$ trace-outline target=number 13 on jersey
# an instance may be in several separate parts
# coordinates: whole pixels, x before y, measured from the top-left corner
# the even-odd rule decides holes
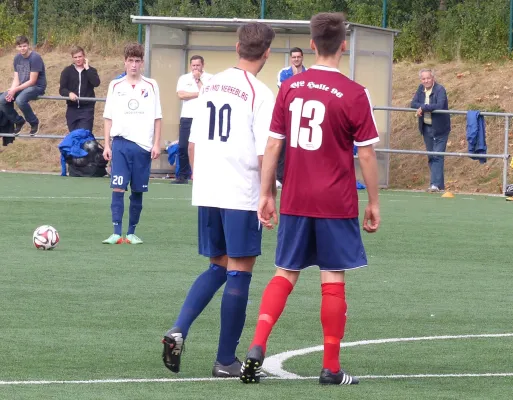
[[[324,104],[316,100],[309,100],[305,102],[303,98],[296,98],[290,103],[289,110],[292,113],[291,118],[291,135],[290,146],[297,148],[298,146],[306,150],[314,151],[320,148],[322,143],[322,136],[323,134],[321,126],[320,126],[324,120],[326,108]],[[308,119],[309,128],[305,128],[300,126],[302,116],[303,117]]]

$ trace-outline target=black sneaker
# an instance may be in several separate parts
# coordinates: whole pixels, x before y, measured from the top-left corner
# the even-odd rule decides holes
[[[225,366],[221,364],[217,361],[214,364],[212,371],[212,376],[219,378],[231,378],[240,376],[242,364],[239,359],[236,359],[231,365]]]
[[[188,180],[184,178],[177,178],[169,183],[173,184],[188,184]]]
[[[253,346],[249,351],[246,356],[245,360],[241,367],[240,380],[244,383],[259,383],[262,373],[261,369],[264,359],[264,354],[263,349],[259,346]]]
[[[164,365],[170,370],[175,373],[178,373],[180,370],[180,363],[181,355],[184,349],[184,340],[181,333],[179,329],[173,328],[166,333],[162,341],[164,345],[162,354]]]
[[[341,369],[338,373],[333,373],[328,369],[323,369],[319,379],[319,383],[323,385],[350,385],[359,383],[359,379],[350,375],[346,373]]]
[[[37,123],[38,124],[31,125],[30,136],[35,136],[39,131],[39,124]]]
[[[15,122],[14,125],[14,129],[13,134],[16,136],[20,135],[19,134],[26,122],[25,120],[22,120],[22,122]]]

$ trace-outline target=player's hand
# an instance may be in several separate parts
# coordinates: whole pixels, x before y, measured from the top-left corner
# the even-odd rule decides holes
[[[110,161],[112,158],[112,151],[109,145],[104,147],[103,156],[106,161]]]
[[[197,70],[193,70],[192,73],[193,76],[195,80],[199,80],[201,77],[201,71]]]
[[[89,61],[86,57],[84,60],[84,69],[87,70],[89,69]]]
[[[259,202],[257,214],[258,214],[258,218],[262,225],[268,229],[273,229],[276,224],[277,226],[278,220],[275,203],[275,199],[271,196],[261,196]]]
[[[376,232],[380,224],[380,214],[379,205],[374,205],[368,204],[365,210],[363,224],[363,228],[366,232],[371,233]]]
[[[70,92],[69,96],[70,100],[74,102],[77,101],[78,96],[75,94],[76,93]]]
[[[151,152],[151,158],[154,159],[158,159],[160,155],[160,147],[156,144],[152,147]]]
[[[416,116],[419,117],[421,117],[423,113],[422,109],[421,108],[420,106],[416,112]]]

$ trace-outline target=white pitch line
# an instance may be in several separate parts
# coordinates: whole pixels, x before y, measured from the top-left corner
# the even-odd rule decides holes
[[[91,380],[44,380],[22,381],[0,381],[0,386],[31,385],[88,384],[131,383],[174,383],[197,382],[222,382],[236,380],[237,378],[226,379],[212,378],[179,378],[173,379],[167,378],[143,379],[113,379]],[[268,372],[277,376],[265,378],[272,380],[309,380],[318,379],[318,376],[308,377],[303,377],[283,370],[282,365],[284,361],[294,356],[303,355],[323,350],[323,345],[313,347],[290,351],[268,357],[264,362],[263,368]],[[353,342],[341,343],[341,347],[352,347],[366,345],[418,341],[440,340],[463,339],[486,338],[496,338],[513,337],[513,333],[505,333],[501,334],[481,334],[459,335],[432,336],[422,337],[394,338],[367,340]],[[513,377],[513,372],[506,372],[504,373],[469,373],[447,374],[375,375],[360,376],[361,379],[397,379],[452,378],[485,377]]]
[[[174,379],[168,378],[115,379],[91,380],[49,380],[27,381],[0,381],[0,386],[44,385],[66,385],[73,384],[77,385],[84,384],[111,384],[134,383],[179,383],[202,382],[224,382],[237,381],[239,378],[215,378],[178,378]],[[511,373],[485,373],[439,374],[422,374],[400,375],[371,375],[359,376],[359,378],[364,380],[377,379],[398,379],[451,378],[488,377],[513,377],[513,372]],[[265,378],[265,380],[315,380],[319,378],[318,376],[303,377],[299,376],[296,378],[270,377]]]
[[[482,334],[460,335],[429,336],[425,337],[390,338],[385,339],[367,340],[352,342],[343,342],[339,345],[342,347],[351,347],[378,344],[421,341],[442,340],[463,339],[486,338],[496,338],[513,337],[513,333],[504,333],[502,334]],[[289,351],[271,356],[265,359],[262,368],[269,373],[282,378],[295,379],[301,378],[299,375],[286,371],[283,367],[283,363],[291,357],[309,354],[309,353],[318,352],[323,350],[323,345]]]
[[[461,374],[422,374],[400,375],[377,375],[359,376],[360,379],[397,379],[420,378],[458,378],[481,377],[513,377],[513,373],[480,373],[482,374],[474,373],[463,373]]]

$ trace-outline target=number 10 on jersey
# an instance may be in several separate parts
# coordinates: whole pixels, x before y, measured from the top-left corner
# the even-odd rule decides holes
[[[207,101],[207,106],[210,110],[209,135],[209,140],[214,140],[215,133],[216,119],[218,119],[219,133],[220,138],[222,142],[226,142],[229,138],[231,127],[231,108],[229,104],[225,104],[217,111],[215,105],[211,101]]]
[[[324,120],[326,108],[324,104],[316,100],[309,100],[305,102],[303,98],[296,98],[290,103],[289,110],[292,113],[291,118],[291,135],[290,146],[297,148],[298,146],[306,150],[314,151],[320,148],[322,143],[322,138],[323,134],[321,126],[320,126]],[[308,119],[309,128],[305,128],[300,126],[302,116],[303,117]]]

